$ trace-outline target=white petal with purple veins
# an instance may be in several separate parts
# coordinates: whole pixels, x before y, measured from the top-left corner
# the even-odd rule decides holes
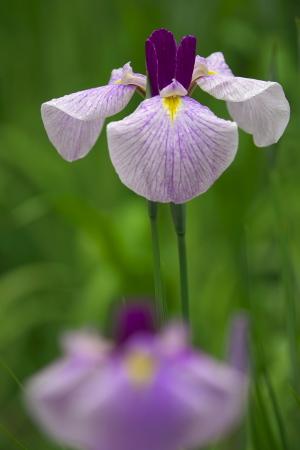
[[[107,128],[109,150],[113,164],[123,183],[132,190],[152,201],[183,203],[206,191],[228,166],[233,160],[237,150],[238,140],[237,126],[234,122],[226,121],[215,116],[211,111],[194,100],[187,97],[171,99],[165,99],[157,96],[142,102],[135,112],[121,121],[110,123]]]
[[[61,156],[68,161],[72,161],[84,157],[91,149],[95,143],[101,131],[105,118],[113,115],[124,109],[130,100],[136,88],[136,85],[123,85],[120,80],[124,74],[124,69],[113,69],[109,85],[82,91],[49,101],[43,104],[41,110],[43,122],[49,138],[52,143],[57,149]],[[129,65],[125,65],[127,70]]]
[[[136,88],[136,85],[127,85],[125,86],[120,82],[96,88],[85,90],[56,99],[50,101],[43,104],[42,107],[43,120],[45,121],[45,115],[50,110],[58,110],[63,112],[76,119],[87,121],[111,116],[119,112],[126,107],[132,96]]]
[[[281,86],[277,83],[273,82],[269,82],[246,78],[226,76],[228,75],[211,74],[203,77],[197,80],[197,82],[201,89],[218,99],[233,102],[242,102],[261,94],[269,88],[277,86],[278,92],[274,90],[273,95],[276,96],[280,89],[282,90]]]
[[[230,114],[240,128],[253,135],[255,145],[262,147],[270,145],[277,142],[283,133],[289,120],[290,110],[289,104],[286,99],[281,85],[275,82],[257,80],[233,76],[223,57],[222,53],[215,53],[206,58],[208,70],[215,73],[200,78],[196,80],[201,89],[219,99],[227,101],[227,106]]]
[[[283,91],[282,87],[277,83],[268,82],[268,87],[259,95],[255,96],[244,102],[227,102],[227,107],[231,116],[243,130],[253,135],[255,145],[259,147],[264,147],[276,143],[282,135],[288,123],[290,115],[290,108]]]
[[[104,118],[88,121],[77,119],[58,109],[46,107],[44,103],[42,106],[42,116],[45,128],[50,141],[56,148],[61,156],[66,160],[70,162],[83,157],[90,151],[98,138],[104,123]]]

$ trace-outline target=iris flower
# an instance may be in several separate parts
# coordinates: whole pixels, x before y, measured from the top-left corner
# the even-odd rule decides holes
[[[278,141],[285,129],[289,119],[289,106],[282,88],[278,83],[235,77],[229,68],[220,52],[214,53],[207,58],[196,56],[196,37],[185,36],[178,47],[172,33],[162,28],[153,32],[146,42],[146,65],[152,97],[143,101],[134,113],[120,121],[110,123],[107,128],[108,146],[112,162],[122,182],[132,190],[152,201],[183,203],[206,191],[232,162],[238,147],[238,126],[253,136],[255,145],[260,147],[270,145]],[[136,89],[145,96],[147,78],[141,74],[134,74],[128,62],[122,69],[113,70],[108,86],[86,90],[44,103],[42,107],[42,116],[49,138],[63,158],[69,161],[84,157],[94,145],[101,131],[105,118],[113,115],[125,108]],[[196,85],[216,98],[225,100],[233,122],[216,117],[211,110],[189,97]]]
[[[245,353],[241,344],[245,341],[245,326],[240,321],[232,336],[237,349],[231,348],[231,365],[219,362],[206,354],[198,351],[189,345],[186,327],[179,323],[168,324],[160,333],[155,333],[150,317],[145,307],[129,307],[120,314],[115,342],[106,341],[99,336],[86,331],[66,333],[63,337],[62,343],[64,356],[32,377],[27,383],[27,403],[33,417],[52,439],[72,448],[82,448],[86,450],[179,450],[202,445],[226,432],[241,420],[245,407],[245,395],[247,388],[247,376],[244,372]]]

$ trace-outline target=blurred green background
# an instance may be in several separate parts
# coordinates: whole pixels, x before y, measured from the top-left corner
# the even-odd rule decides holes
[[[128,190],[119,180],[110,162],[104,129],[99,140],[88,156],[70,164],[62,159],[48,140],[40,116],[40,104],[55,97],[108,83],[111,71],[131,61],[134,72],[144,73],[144,42],[154,29],[165,27],[173,32],[178,41],[185,35],[193,33],[198,39],[197,53],[204,57],[221,50],[235,75],[266,80],[272,77],[282,84],[291,106],[291,120],[281,141],[270,149],[259,149],[254,146],[252,137],[241,131],[239,150],[235,161],[208,192],[188,203],[187,241],[189,264],[192,324],[196,343],[206,351],[223,358],[228,320],[237,308],[249,310],[253,331],[253,386],[249,413],[244,430],[247,443],[226,443],[230,449],[296,449],[297,431],[295,423],[299,407],[288,387],[289,382],[297,392],[298,380],[291,375],[298,370],[298,347],[299,327],[297,312],[299,298],[300,236],[299,70],[295,16],[300,15],[298,2],[290,0],[217,1],[191,0],[182,1],[160,0],[51,0],[14,0],[0,2],[1,72],[0,183],[0,450],[14,450],[21,447],[8,435],[8,431],[29,450],[56,449],[32,424],[23,408],[19,388],[14,376],[22,381],[59,354],[57,339],[61,330],[96,323],[105,332],[111,303],[124,297],[154,294],[150,234],[145,199]],[[176,237],[172,228],[169,205],[161,205],[159,219],[162,259],[170,314],[176,317],[180,313]],[[208,106],[220,117],[229,118],[225,103],[214,99],[198,89],[193,97]],[[117,120],[134,111],[141,99],[136,93],[127,108],[111,120]]]

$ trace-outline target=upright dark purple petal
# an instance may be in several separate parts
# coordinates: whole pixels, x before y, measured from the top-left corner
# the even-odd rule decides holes
[[[192,75],[194,68],[196,53],[196,37],[190,35],[184,37],[181,42],[177,50],[177,61],[175,79],[180,82],[187,90],[192,80]]]
[[[158,85],[160,90],[169,85],[172,81],[175,76],[176,64],[176,56],[177,46],[176,41],[172,33],[165,29],[155,30],[150,36],[149,39],[153,44],[155,48],[157,57],[158,65]]]
[[[145,47],[146,57],[146,68],[148,75],[148,79],[150,83],[151,91],[151,97],[155,96],[159,94],[158,79],[158,62],[155,48],[152,42],[148,39],[147,38]]]
[[[139,304],[126,305],[118,311],[117,316],[116,332],[115,339],[117,344],[121,345],[131,337],[135,334],[140,333],[147,333],[153,334],[155,330],[153,309],[151,308],[149,304],[143,303]]]

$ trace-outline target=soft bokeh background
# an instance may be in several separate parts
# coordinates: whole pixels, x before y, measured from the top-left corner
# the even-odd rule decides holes
[[[0,359],[0,449],[7,450],[20,448],[8,432],[30,450],[48,450],[56,448],[32,425],[23,408],[16,377],[22,381],[59,354],[57,338],[61,330],[95,323],[105,332],[108,324],[107,316],[111,303],[126,296],[153,294],[151,246],[145,199],[137,196],[121,184],[110,162],[104,130],[90,154],[82,160],[69,164],[62,159],[48,140],[40,116],[40,104],[55,97],[108,83],[111,70],[131,61],[134,71],[144,73],[144,41],[154,29],[164,27],[172,30],[178,41],[185,35],[192,34],[198,38],[198,54],[206,56],[215,51],[222,51],[235,75],[267,80],[271,78],[281,81],[291,106],[291,121],[279,144],[271,149],[257,149],[249,136],[240,130],[240,147],[235,161],[209,191],[188,203],[188,248],[192,321],[196,343],[219,358],[223,357],[228,320],[237,308],[248,309],[253,327],[253,387],[248,417],[238,440],[235,436],[224,445],[229,449],[296,449],[298,406],[288,384],[298,393],[299,380],[292,376],[292,365],[298,371],[298,343],[299,325],[294,303],[299,301],[300,232],[299,78],[295,16],[300,14],[296,0],[215,1],[127,0],[13,0],[1,2],[0,26],[1,58],[0,193]],[[176,241],[167,204],[160,207],[160,229],[162,257],[170,316],[180,314]],[[197,90],[194,97],[221,117],[229,118],[225,104]],[[111,120],[117,120],[134,111],[141,99],[136,93],[126,110]],[[291,351],[295,361],[291,365]]]

